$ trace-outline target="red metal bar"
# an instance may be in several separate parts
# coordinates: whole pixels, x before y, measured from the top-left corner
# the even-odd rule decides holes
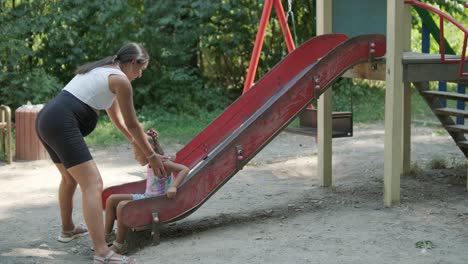
[[[295,49],[295,45],[286,19],[282,5],[281,0],[265,0],[265,2],[261,18],[260,23],[255,42],[254,47],[249,65],[248,71],[244,85],[243,92],[244,93],[253,85],[261,51],[264,39],[266,28],[268,24],[268,20],[271,14],[271,10],[273,5],[274,5],[278,18],[283,35],[284,36],[288,52],[290,52]]]
[[[465,34],[465,36],[462,50],[461,63],[462,61],[461,65],[459,69],[459,74],[462,76],[468,76],[468,72],[464,72],[464,63],[466,60],[466,56],[467,44],[468,34]]]
[[[468,33],[468,29],[466,28],[460,23],[452,17],[451,16],[432,6],[421,2],[416,0],[405,0],[405,3],[420,7],[422,8],[430,11],[437,14],[453,24],[457,27],[462,31],[466,33]]]
[[[274,5],[278,18],[281,29],[286,42],[286,47],[287,45],[288,52],[292,52],[295,48],[295,44],[292,37],[286,18],[284,14],[284,10],[282,5],[281,0],[274,0]]]
[[[459,63],[459,74],[461,77],[468,76],[468,72],[463,72],[464,65],[467,59],[463,54],[466,54],[466,45],[463,45],[462,53],[461,59],[445,59],[445,49],[444,26],[444,19],[448,21],[458,28],[464,33],[465,37],[465,41],[468,34],[468,29],[465,27],[451,16],[432,6],[421,2],[416,0],[405,0],[405,3],[413,5],[430,11],[438,15],[439,15],[440,27],[440,49],[441,61],[444,63]],[[465,7],[467,7],[468,3],[465,3]]]
[[[266,29],[271,12],[273,4],[272,0],[265,0],[264,7],[263,9],[259,27],[257,34],[251,58],[249,65],[248,71],[244,85],[243,92],[244,93],[251,87],[254,81],[256,71],[264,39]]]

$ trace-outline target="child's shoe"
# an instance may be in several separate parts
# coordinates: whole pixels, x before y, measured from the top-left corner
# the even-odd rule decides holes
[[[115,241],[116,237],[115,231],[113,230],[112,229],[111,233],[105,234],[105,240],[107,245],[110,246],[111,246],[114,241]]]
[[[125,240],[125,242],[121,244],[116,241],[114,241],[112,245],[112,246],[109,247],[111,250],[118,254],[124,255],[125,254],[128,252],[128,244]]]
[[[87,228],[82,225],[79,225],[74,227],[74,229],[70,231],[66,231],[62,230],[57,240],[60,242],[65,243],[67,243],[75,239],[76,238],[84,236],[88,234],[88,232]]]

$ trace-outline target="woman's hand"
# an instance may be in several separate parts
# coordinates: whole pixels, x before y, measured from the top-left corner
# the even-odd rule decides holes
[[[131,143],[132,148],[134,155],[135,160],[137,160],[140,165],[143,166],[149,163],[148,162],[148,161],[143,153],[139,147],[134,141],[133,143]]]
[[[167,175],[162,161],[164,157],[165,156],[157,155],[159,154],[154,154],[154,156],[148,158],[147,160],[149,163],[149,164],[153,170],[154,175],[158,177],[159,178],[165,177]]]
[[[168,190],[166,194],[167,197],[171,199],[175,197],[177,192],[177,188],[173,186],[171,186]]]

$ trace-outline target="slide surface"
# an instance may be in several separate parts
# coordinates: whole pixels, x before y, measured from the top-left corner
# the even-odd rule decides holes
[[[340,34],[330,34],[313,38],[293,51],[229,107],[205,129],[176,154],[176,162],[187,165],[191,170],[184,183],[180,186],[176,198],[171,200],[164,197],[157,197],[130,202],[122,209],[124,225],[134,228],[143,227],[152,224],[152,213],[158,212],[160,223],[168,223],[186,217],[199,207],[265,146],[306,107],[349,68],[356,64],[385,54],[385,39],[383,35],[364,35],[347,40],[347,36]],[[110,187],[104,190],[102,199],[104,204],[108,196],[114,193],[143,193],[145,188],[145,180]]]

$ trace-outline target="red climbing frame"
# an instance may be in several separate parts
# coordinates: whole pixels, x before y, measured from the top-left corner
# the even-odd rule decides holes
[[[451,16],[432,6],[421,2],[416,0],[405,0],[405,3],[425,9],[438,15],[439,17],[440,40],[444,40],[444,19],[450,22],[464,33],[464,38],[462,50],[461,59],[445,59],[445,45],[444,41],[440,41],[440,47],[441,61],[444,63],[459,63],[459,75],[462,77],[468,77],[468,72],[464,72],[464,65],[467,60],[467,55],[466,51],[467,49],[468,29],[466,28],[460,23]],[[468,2],[463,5],[468,9]]]

